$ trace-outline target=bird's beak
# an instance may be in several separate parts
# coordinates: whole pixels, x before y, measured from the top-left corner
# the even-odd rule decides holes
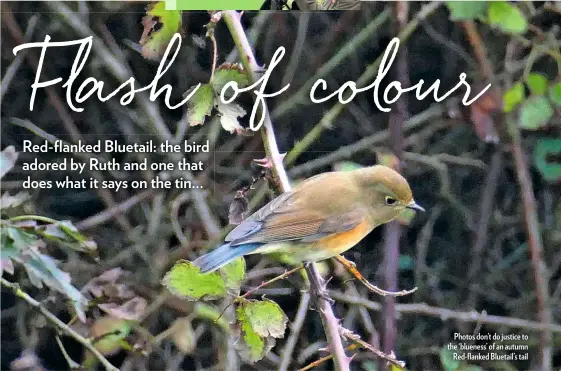
[[[413,201],[405,207],[407,207],[407,208],[423,212],[425,212],[425,210],[422,206],[418,205],[415,201]]]

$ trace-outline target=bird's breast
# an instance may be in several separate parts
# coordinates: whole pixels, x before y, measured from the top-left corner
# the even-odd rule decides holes
[[[366,235],[372,231],[375,226],[365,220],[351,230],[344,232],[334,234],[321,239],[312,243],[298,243],[294,241],[280,244],[274,244],[266,245],[255,252],[264,253],[279,252],[285,254],[291,261],[298,262],[314,262],[324,260],[339,255],[359,243]]]

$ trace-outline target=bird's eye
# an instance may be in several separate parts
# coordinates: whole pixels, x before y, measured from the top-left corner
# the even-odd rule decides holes
[[[394,198],[387,196],[386,195],[385,200],[386,205],[395,205],[397,202],[398,201]]]

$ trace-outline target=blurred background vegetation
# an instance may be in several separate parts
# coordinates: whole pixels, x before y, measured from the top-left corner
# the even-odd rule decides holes
[[[384,288],[419,288],[413,295],[399,298],[396,306],[353,282],[337,263],[328,262],[322,267],[333,279],[328,283],[341,322],[375,347],[393,350],[413,370],[466,370],[468,363],[452,361],[444,349],[456,332],[529,334],[529,361],[471,362],[487,370],[559,369],[561,361],[561,289],[561,52],[561,8],[554,2],[372,3],[355,12],[245,12],[241,18],[259,63],[267,65],[279,46],[288,52],[270,78],[266,92],[276,92],[290,82],[288,91],[267,100],[281,152],[289,152],[284,163],[293,182],[326,171],[380,163],[400,167],[427,213],[400,220],[400,226],[379,228],[346,255],[369,280]],[[238,360],[227,319],[214,322],[225,303],[192,303],[160,294],[162,277],[179,258],[192,259],[206,251],[228,228],[228,210],[237,192],[263,171],[252,160],[265,157],[261,135],[245,131],[225,132],[216,113],[201,126],[190,126],[183,109],[168,110],[161,99],[151,102],[144,95],[123,108],[116,99],[103,103],[91,97],[80,114],[69,110],[61,84],[38,91],[33,112],[28,107],[39,54],[37,49],[13,55],[12,48],[26,41],[42,41],[47,34],[56,42],[94,36],[93,51],[75,87],[90,75],[104,81],[109,92],[133,75],[140,86],[150,84],[159,64],[139,54],[146,2],[2,2],[2,176],[16,158],[9,145],[20,151],[22,138],[32,138],[37,144],[50,135],[71,142],[113,138],[121,143],[172,140],[211,141],[212,152],[184,155],[191,161],[205,161],[205,171],[190,175],[205,189],[191,192],[125,189],[116,193],[108,190],[23,189],[21,163],[34,157],[22,152],[2,181],[2,278],[19,286],[65,323],[82,310],[88,322],[73,321],[70,326],[85,337],[102,337],[94,345],[122,370],[206,370],[270,370],[284,367],[287,342],[292,342],[288,369],[299,369],[325,355],[325,337],[318,313],[310,310],[300,325],[290,329],[263,360],[253,364]],[[70,360],[92,359],[74,339],[60,335],[35,310],[2,287],[2,369],[68,369]],[[463,92],[440,103],[403,96],[390,113],[380,112],[373,103],[372,90],[359,94],[344,107],[333,100],[318,105],[309,101],[310,84],[323,77],[333,91],[350,79],[364,86],[374,81],[379,60],[390,40],[397,36],[401,41],[398,58],[381,88],[396,79],[409,86],[423,79],[427,87],[439,78],[441,94],[456,85],[460,73],[466,72],[476,94],[489,82],[493,88],[469,108],[459,103]],[[172,101],[179,102],[187,88],[209,80],[213,61],[213,43],[205,36],[210,17],[207,12],[182,13],[183,44],[176,61],[159,82],[173,85]],[[297,274],[256,291],[255,296],[267,295],[281,306],[291,322],[297,317],[303,279]],[[69,76],[77,47],[48,49],[40,81]],[[252,255],[242,292],[284,272],[282,263]],[[233,39],[223,21],[215,27],[218,63],[238,61]],[[262,180],[248,194],[251,211],[274,195]],[[375,355],[365,350],[357,351],[352,370],[379,370]],[[70,308],[61,296],[97,298],[99,306]],[[156,175],[100,172],[87,175],[102,179],[150,178]],[[157,154],[114,154],[117,161],[162,160]],[[30,260],[4,254],[13,246],[34,249]],[[63,180],[68,174],[51,171],[33,174],[34,179]],[[35,215],[47,218],[15,224],[21,215]],[[59,161],[56,153],[39,154],[40,161]],[[314,368],[328,370],[333,367],[329,360]],[[251,113],[250,95],[241,104]],[[29,268],[30,261],[41,265],[38,273]],[[43,281],[56,292],[37,287]],[[239,120],[247,128],[249,114]]]

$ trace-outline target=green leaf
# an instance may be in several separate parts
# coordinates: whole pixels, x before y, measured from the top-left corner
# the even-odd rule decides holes
[[[505,92],[503,98],[503,108],[504,112],[511,112],[525,97],[524,85],[520,82],[518,82]]]
[[[233,63],[224,63],[216,69],[215,73],[210,83],[219,97],[224,86],[228,83],[232,81],[236,82],[239,88],[243,88],[249,85],[249,80],[248,75],[241,64]],[[232,96],[231,94],[224,94],[228,98]],[[233,92],[230,88],[228,92]]]
[[[85,321],[85,308],[87,304],[86,298],[71,283],[71,278],[69,274],[59,269],[52,258],[39,252],[37,248],[42,242],[34,235],[23,231],[17,228],[11,228],[2,229],[2,233],[7,233],[8,239],[12,239],[10,246],[14,247],[16,251],[9,249],[10,258],[23,265],[32,284],[42,289],[44,282],[48,287],[65,295],[71,302],[80,320]]]
[[[204,274],[200,273],[200,268],[185,260],[179,260],[165,276],[162,283],[173,294],[184,298],[188,300],[200,300],[198,299],[208,300],[226,296],[227,290],[225,283],[219,272],[208,273]]]
[[[266,299],[261,301],[255,300],[246,300],[239,306],[243,309],[252,328],[257,334],[263,337],[268,337],[283,338],[286,328],[286,324],[288,319],[278,304],[271,300]]]
[[[222,278],[229,293],[236,296],[239,295],[241,285],[245,277],[246,265],[245,259],[242,256],[219,269],[219,272]]]
[[[131,322],[126,320],[109,316],[104,316],[96,320],[92,325],[90,329],[90,336],[93,342],[93,346],[102,354],[108,356],[117,353],[121,348],[122,341],[131,333]]]
[[[274,346],[275,342],[274,338],[263,338],[253,329],[243,306],[239,306],[236,311],[237,323],[241,332],[241,339],[244,343],[237,343],[241,353],[241,357],[252,363],[262,359],[270,349]]]
[[[460,362],[459,360],[455,360],[453,356],[454,352],[443,347],[440,351],[440,360],[442,365],[444,369],[444,371],[455,371],[460,366]]]
[[[157,60],[164,52],[174,34],[181,31],[181,11],[175,10],[165,10],[165,0],[154,4],[148,5],[146,14],[141,21],[144,28],[141,38],[139,42],[142,47],[141,54],[148,59]]]
[[[561,139],[541,138],[537,140],[534,150],[534,164],[545,180],[549,182],[557,182],[561,181],[561,163],[552,162],[554,158],[561,158]]]
[[[351,171],[362,168],[362,166],[356,163],[349,161],[340,161],[342,162],[338,162],[333,165],[333,170],[336,171]]]
[[[97,245],[94,240],[89,239],[81,233],[78,230],[70,221],[58,221],[57,223],[46,225],[43,230],[43,236],[50,239],[66,245],[74,250],[87,253],[97,258]]]
[[[9,171],[12,169],[18,157],[18,153],[15,150],[15,146],[7,146],[0,154],[0,179]]]
[[[547,91],[548,85],[548,81],[546,77],[540,74],[536,73],[532,73],[526,78],[526,83],[530,91],[534,95],[544,95]]]
[[[239,117],[243,117],[246,113],[244,109],[237,104],[233,103],[225,104],[217,97],[215,100],[215,106],[220,114],[220,122],[224,130],[231,132],[229,133],[239,132],[243,131],[243,127],[240,124],[238,120]]]
[[[447,1],[446,4],[450,11],[451,16],[450,19],[453,20],[473,20],[484,16],[487,9],[488,4],[486,2],[478,1]]]
[[[551,87],[550,90],[549,94],[550,98],[555,105],[560,106],[561,106],[561,82],[559,82]]]
[[[206,116],[210,116],[212,110],[214,95],[212,87],[210,84],[201,84],[195,92],[190,98],[187,103],[187,119],[190,126],[202,125],[205,121]],[[185,92],[184,96],[190,95],[196,87],[195,85]]]
[[[547,98],[540,96],[536,96],[530,98],[524,102],[521,108],[519,120],[519,124],[522,129],[531,130],[539,130],[545,126],[554,113],[553,109]]]
[[[507,33],[524,33],[527,29],[527,22],[524,16],[516,6],[505,1],[489,2],[488,15],[489,23]]]
[[[525,97],[524,85],[520,82],[515,84],[511,87],[504,93],[503,100],[503,111],[508,113],[512,111]]]

